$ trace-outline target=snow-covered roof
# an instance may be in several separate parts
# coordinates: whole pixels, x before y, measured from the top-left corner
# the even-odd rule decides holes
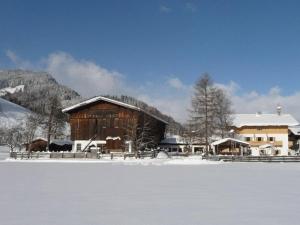
[[[245,126],[295,126],[299,124],[299,123],[292,115],[288,114],[280,114],[282,115],[274,114],[234,114],[233,117],[233,124],[234,126],[239,128]]]
[[[237,139],[231,138],[225,138],[220,140],[219,140],[212,143],[210,144],[213,146],[220,145],[218,144],[227,143],[225,142],[230,141],[242,144],[249,145],[251,145],[247,142],[245,142]]]
[[[49,143],[61,146],[66,145],[73,145],[73,141],[69,140],[53,139],[55,140],[53,140]]]
[[[154,115],[149,113],[142,109],[136,106],[132,105],[119,101],[105,97],[101,96],[97,96],[74,105],[66,108],[62,110],[62,112],[67,113],[75,109],[91,104],[99,101],[103,101],[111,103],[117,105],[122,106],[126,108],[132,109],[134,110],[143,112],[156,119],[166,124],[168,124],[168,122]]]
[[[41,140],[47,142],[48,140],[46,138],[42,137],[37,137],[33,139],[32,142],[38,141]]]
[[[300,135],[300,126],[290,126],[289,129],[294,135]]]
[[[181,136],[177,135],[173,135],[173,136],[168,137],[161,141],[160,144],[168,144],[177,145],[186,144]]]

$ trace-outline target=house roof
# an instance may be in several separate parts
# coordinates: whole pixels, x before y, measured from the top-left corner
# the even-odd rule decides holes
[[[61,146],[66,145],[72,145],[73,143],[73,141],[69,140],[67,140],[55,139],[51,141],[50,144],[53,144]]]
[[[299,123],[292,115],[288,114],[282,114],[280,115],[276,114],[234,114],[233,117],[233,125],[238,128],[245,126],[294,126],[299,125]]]
[[[166,124],[168,124],[168,122],[159,117],[148,112],[136,106],[132,105],[119,101],[105,97],[101,96],[97,96],[74,105],[66,108],[62,110],[62,112],[67,113],[68,113],[74,110],[88,105],[99,101],[103,101],[111,103],[117,105],[127,108],[142,112],[143,112],[156,119]]]
[[[300,126],[290,126],[289,129],[293,134],[299,136],[300,134]]]
[[[251,145],[247,142],[241,141],[237,139],[231,138],[226,138],[219,140],[212,143],[211,144],[212,146],[221,145],[219,144],[226,143],[228,141],[230,141],[246,145]]]

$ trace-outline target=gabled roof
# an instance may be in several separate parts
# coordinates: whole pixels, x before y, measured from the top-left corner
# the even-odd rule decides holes
[[[290,132],[294,134],[295,135],[299,136],[300,134],[300,126],[290,126],[289,128]]]
[[[210,144],[213,146],[215,146],[220,144],[225,143],[228,141],[230,141],[246,145],[251,145],[247,142],[241,141],[237,139],[229,138],[226,138],[219,140],[212,143]]]
[[[168,124],[168,122],[140,108],[136,106],[132,105],[119,101],[105,97],[101,96],[97,96],[74,105],[66,108],[62,110],[62,112],[67,113],[69,113],[74,110],[88,105],[99,101],[103,101],[111,103],[117,105],[127,108],[142,112],[143,112],[156,119],[166,124]]]
[[[282,115],[274,114],[234,114],[233,117],[233,125],[238,128],[245,126],[295,126],[299,124],[299,123],[292,115],[288,114],[280,114]]]

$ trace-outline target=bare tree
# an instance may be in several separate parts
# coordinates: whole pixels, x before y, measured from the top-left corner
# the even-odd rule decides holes
[[[148,116],[144,115],[142,116],[142,120],[141,122],[137,128],[137,137],[135,141],[136,149],[140,151],[145,150],[145,149],[154,147],[154,137],[152,133],[151,120],[152,119]]]
[[[230,124],[230,116],[231,112],[230,107],[231,103],[225,95],[223,90],[215,86],[209,74],[205,73],[200,78],[196,83],[194,89],[194,95],[192,99],[191,122],[193,125],[195,135],[199,138],[204,137],[205,145],[205,153],[208,154],[209,148],[209,138],[219,133],[224,136]]]
[[[59,97],[56,95],[52,96],[51,96],[48,101],[47,114],[46,112],[47,117],[46,121],[47,139],[48,144],[47,148],[49,149],[49,147],[50,141],[52,137],[55,137],[61,133],[65,125],[65,116],[62,112],[62,106]]]
[[[205,72],[196,83],[194,89],[194,95],[192,101],[191,120],[196,130],[194,130],[195,134],[200,136],[204,133],[205,145],[205,151],[208,155],[209,145],[209,137],[213,136],[214,128],[214,117],[216,113],[215,104],[215,97],[216,89],[213,84],[211,77]]]
[[[190,152],[192,151],[192,145],[196,142],[197,136],[195,133],[195,129],[192,123],[189,123],[184,125],[184,129],[182,135],[184,142],[186,145],[187,151]]]
[[[138,152],[141,151],[145,150],[145,149],[154,147],[154,137],[152,133],[151,120],[151,118],[147,116],[143,115],[141,119],[139,121],[133,119],[127,126],[125,138],[127,141],[131,141],[133,149],[137,157]]]
[[[229,134],[230,127],[231,127],[233,123],[232,118],[233,111],[231,108],[231,102],[223,90],[219,89],[216,92],[216,99],[215,97],[216,104],[215,102],[216,108],[216,134],[219,136],[223,138],[227,137]]]
[[[18,126],[14,127],[13,127],[6,129],[4,136],[5,143],[8,147],[9,145],[10,150],[13,151],[16,149],[14,148],[18,148],[19,150],[20,151],[22,147],[22,141],[23,143],[22,136],[22,131],[23,131],[21,127],[16,127]]]
[[[26,118],[24,131],[23,134],[23,138],[26,144],[27,143],[31,143],[34,138],[34,137],[39,126],[42,124],[44,117],[38,114],[29,114]]]

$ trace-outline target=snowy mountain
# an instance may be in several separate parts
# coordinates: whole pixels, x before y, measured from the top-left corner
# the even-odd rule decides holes
[[[0,90],[0,96],[5,96],[7,94],[13,94],[17,92],[23,92],[24,90],[24,85],[19,85],[15,87],[9,87],[1,89]]]
[[[73,90],[67,87],[60,84],[49,74],[45,72],[39,72],[23,70],[0,70],[0,96],[5,99],[9,101],[13,102],[26,108],[34,112],[42,114],[44,113],[47,106],[47,102],[46,101],[50,96],[57,95],[61,101],[62,105],[65,106],[73,104],[74,102],[78,102],[81,98],[79,94]]]
[[[22,123],[25,119],[27,115],[31,113],[30,111],[20,106],[8,101],[1,98],[0,99],[0,127],[3,128],[8,128],[22,124]]]

